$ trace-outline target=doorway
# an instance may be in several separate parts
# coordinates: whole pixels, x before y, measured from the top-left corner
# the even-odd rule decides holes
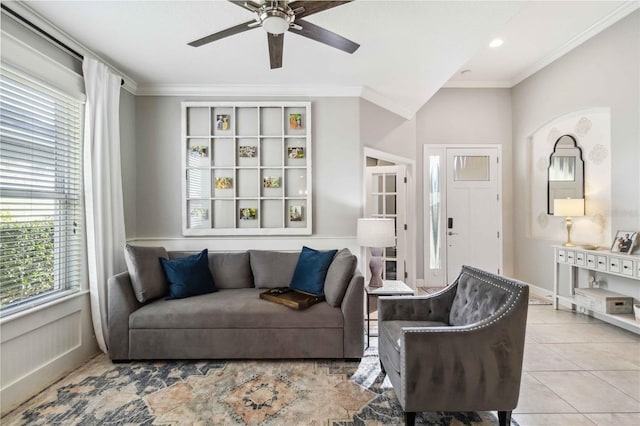
[[[467,264],[496,273],[502,273],[502,209],[500,147],[493,145],[448,145],[446,146],[426,146],[424,153],[424,215],[425,219],[424,246],[424,273],[426,286],[445,286],[457,277],[462,265]]]

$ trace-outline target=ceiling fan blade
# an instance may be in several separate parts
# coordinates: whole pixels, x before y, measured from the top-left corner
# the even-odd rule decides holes
[[[227,0],[230,2],[236,5],[248,10],[252,12],[256,12],[260,7],[261,5],[255,2],[246,0]]]
[[[289,32],[297,34],[349,53],[354,53],[360,46],[360,45],[337,34],[304,20],[296,20],[295,24],[299,24],[302,28],[300,29],[292,27],[289,28]]]
[[[297,0],[299,1],[294,1],[288,4],[291,9],[295,11],[296,9],[303,8],[304,10],[295,14],[297,20],[316,13],[351,2],[353,0],[339,1],[319,1]]]
[[[212,42],[217,40],[250,30],[258,27],[251,25],[255,23],[254,19],[250,21],[246,22],[210,35],[188,43],[191,47],[198,47]]]
[[[282,68],[283,50],[283,46],[284,34],[275,35],[268,32],[268,40],[270,63],[270,68],[273,69]]]

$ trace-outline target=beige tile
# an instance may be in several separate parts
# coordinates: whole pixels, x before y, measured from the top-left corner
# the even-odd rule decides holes
[[[561,425],[582,426],[593,426],[596,424],[581,414],[515,414],[511,417],[521,426],[557,426]]]
[[[579,314],[573,311],[562,308],[558,310],[553,309],[553,307],[548,305],[529,305],[527,323],[530,324],[565,324],[588,323],[596,323],[600,321],[592,317],[583,314]]]
[[[633,398],[637,401],[640,401],[640,371],[590,371],[595,375]]]
[[[640,338],[632,333],[610,325],[602,323],[594,323],[590,324],[574,324],[569,327],[564,324],[528,324],[526,333],[529,338],[539,343],[605,343],[640,343]]]
[[[542,384],[528,373],[523,373],[522,378],[518,405],[513,412],[516,413],[575,413],[576,410],[547,387]]]
[[[551,390],[581,413],[616,412],[640,412],[640,403],[593,374],[585,371],[565,371],[563,372],[534,372],[528,373]]]
[[[587,417],[598,425],[603,426],[636,426],[640,425],[640,413],[603,413],[601,414],[585,414],[586,418]]]
[[[575,344],[549,344],[545,346],[567,359],[587,370],[640,370],[640,344],[634,343],[618,343],[614,344],[606,343],[577,343]]]
[[[550,371],[573,370],[581,370],[582,368],[561,355],[542,344],[527,344],[527,341],[525,345],[523,365],[523,371]]]

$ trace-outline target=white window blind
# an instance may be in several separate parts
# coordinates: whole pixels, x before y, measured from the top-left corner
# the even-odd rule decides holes
[[[68,97],[1,66],[0,71],[0,309],[5,312],[27,307],[52,295],[79,287],[82,269],[81,258],[84,243],[82,222],[81,123],[82,104],[78,100]]]

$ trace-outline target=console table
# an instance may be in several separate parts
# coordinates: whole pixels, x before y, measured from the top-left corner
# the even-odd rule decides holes
[[[367,327],[366,331],[367,335],[367,349],[369,346],[371,333],[370,330],[370,297],[376,298],[380,296],[413,296],[415,291],[403,282],[398,280],[383,280],[383,287],[375,287],[365,286],[366,298],[366,315]]]
[[[582,269],[592,271],[602,274],[616,276],[636,281],[640,286],[640,256],[614,253],[607,250],[589,250],[579,247],[554,246],[554,260],[555,266],[554,271],[553,304],[554,308],[558,309],[558,302],[562,301],[570,303],[573,309],[579,307],[602,320],[640,335],[640,322],[635,321],[634,314],[609,314],[602,312],[592,311],[589,306],[576,299],[574,289],[578,287],[589,287],[589,284],[582,286],[577,282],[577,270]],[[569,266],[569,286],[568,291],[561,292],[559,280],[560,269],[563,264]],[[634,299],[634,303],[639,302]],[[631,297],[629,295],[621,295]]]

